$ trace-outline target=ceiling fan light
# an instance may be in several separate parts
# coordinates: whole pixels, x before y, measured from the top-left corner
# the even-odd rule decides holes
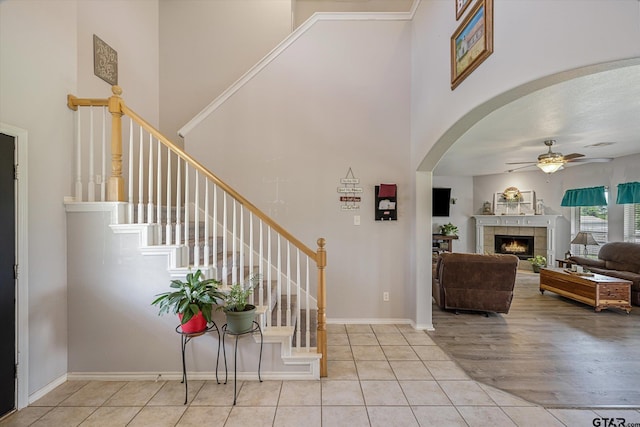
[[[564,164],[564,161],[546,161],[544,162],[539,162],[535,165],[539,168],[544,172],[548,174],[554,173],[555,172],[562,168]]]

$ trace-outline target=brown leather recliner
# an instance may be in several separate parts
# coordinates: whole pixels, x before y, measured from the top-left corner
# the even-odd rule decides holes
[[[436,303],[440,308],[447,309],[503,313],[508,313],[513,296],[517,268],[519,260],[515,255],[490,255],[463,253],[441,253],[433,272],[432,285],[432,293]]]

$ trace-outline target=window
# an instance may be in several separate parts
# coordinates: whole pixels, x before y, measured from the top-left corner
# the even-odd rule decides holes
[[[571,244],[571,252],[583,256],[597,257],[601,245],[608,241],[608,205],[600,206],[581,206],[572,208],[572,241],[579,231],[590,232],[599,245],[587,245],[585,255],[585,245]],[[605,198],[608,202],[608,192],[605,188]]]
[[[624,241],[636,243],[640,243],[640,204],[626,204],[624,207]]]

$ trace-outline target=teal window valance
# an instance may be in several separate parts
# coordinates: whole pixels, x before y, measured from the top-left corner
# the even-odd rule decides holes
[[[607,205],[604,186],[595,187],[574,189],[566,190],[560,206],[603,206]]]
[[[631,204],[640,203],[640,182],[631,182],[629,183],[624,183],[618,184],[617,204]]]

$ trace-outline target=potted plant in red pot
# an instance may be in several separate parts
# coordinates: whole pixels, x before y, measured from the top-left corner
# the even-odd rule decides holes
[[[214,279],[203,279],[201,270],[198,269],[195,273],[188,273],[186,277],[186,281],[176,280],[172,280],[170,286],[175,290],[156,295],[157,298],[151,303],[160,307],[159,315],[171,312],[178,315],[181,323],[182,332],[187,333],[196,333],[205,330],[208,324],[212,322],[212,314],[213,306],[224,297],[218,288],[220,282]]]

